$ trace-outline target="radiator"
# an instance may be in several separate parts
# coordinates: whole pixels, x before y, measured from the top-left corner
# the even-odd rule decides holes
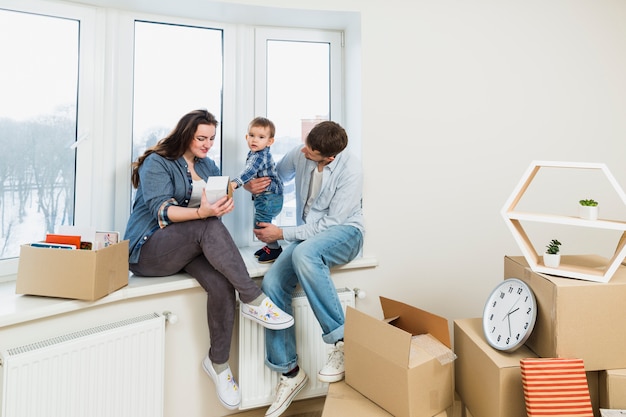
[[[0,408],[2,417],[163,417],[164,349],[165,317],[155,313],[145,315],[84,330],[26,345],[0,351]]]
[[[239,384],[242,396],[240,409],[246,409],[268,405],[274,401],[275,388],[279,380],[279,374],[266,367],[264,363],[265,355],[264,328],[250,320],[243,318],[240,313],[239,338]],[[309,377],[308,383],[295,399],[302,399],[326,395],[328,388],[328,383],[323,383],[317,380],[317,372],[325,365],[331,346],[322,341],[322,330],[311,309],[303,291],[294,292],[293,305],[296,332],[297,350],[300,368],[304,370]],[[346,306],[355,306],[355,292],[347,288],[337,290],[342,305],[345,313]]]

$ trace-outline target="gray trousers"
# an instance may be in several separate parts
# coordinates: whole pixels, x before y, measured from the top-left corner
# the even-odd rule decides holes
[[[143,245],[138,263],[129,265],[130,271],[137,276],[150,277],[157,277],[175,274],[184,270],[197,280],[207,293],[207,316],[211,345],[208,356],[214,363],[224,363],[228,361],[236,309],[235,289],[239,292],[240,301],[248,304],[261,294],[261,289],[250,277],[241,255],[230,234],[220,219],[212,217],[206,219],[174,223],[156,231]]]

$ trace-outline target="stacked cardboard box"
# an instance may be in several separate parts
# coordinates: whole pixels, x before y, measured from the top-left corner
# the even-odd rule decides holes
[[[455,352],[458,357],[456,364],[456,389],[468,411],[475,417],[526,417],[519,362],[521,357],[566,358],[581,358],[584,362],[594,414],[599,417],[599,408],[616,408],[626,406],[626,358],[622,348],[626,343],[626,305],[623,301],[626,297],[626,266],[621,266],[607,284],[554,276],[533,272],[523,256],[506,256],[504,262],[504,278],[518,278],[527,283],[533,291],[538,303],[538,315],[534,329],[525,346],[512,353],[499,352],[489,346],[484,338],[481,318],[454,321]],[[607,264],[605,259],[595,255],[563,256],[565,263],[585,268],[602,268]]]

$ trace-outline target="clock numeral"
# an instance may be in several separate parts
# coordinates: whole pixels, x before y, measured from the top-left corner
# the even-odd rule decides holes
[[[519,340],[521,335],[520,334],[519,332],[516,336],[516,340]]]
[[[503,299],[505,295],[505,294],[504,292],[500,292],[499,297],[501,299]]]
[[[533,308],[529,307],[526,314],[530,314],[532,310],[532,309]]]
[[[524,326],[524,329],[528,329],[529,325],[529,322],[526,322]]]
[[[520,295],[523,291],[524,290],[520,287],[519,289],[518,287],[517,294]]]
[[[499,343],[501,339],[501,335],[498,335],[497,340]]]
[[[497,301],[494,300],[493,304],[492,302],[492,308],[496,306],[497,305]]]
[[[495,330],[497,328],[494,326],[491,331],[492,334]]]
[[[511,285],[508,290],[509,293],[512,293],[514,289]]]
[[[526,296],[524,299],[524,303],[526,303],[528,301],[529,297],[530,296]]]
[[[490,322],[492,319],[493,321],[494,316],[493,312],[489,317]]]
[[[509,336],[506,340],[506,341],[507,346],[510,342],[510,338]]]

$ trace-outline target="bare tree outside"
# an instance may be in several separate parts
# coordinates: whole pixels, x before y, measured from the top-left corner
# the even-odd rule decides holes
[[[53,233],[60,224],[74,224],[75,151],[72,145],[76,140],[79,23],[73,20],[9,11],[0,9],[0,54],[4,57],[0,70],[0,140],[0,260],[19,256],[19,245],[44,239],[47,233]]]

